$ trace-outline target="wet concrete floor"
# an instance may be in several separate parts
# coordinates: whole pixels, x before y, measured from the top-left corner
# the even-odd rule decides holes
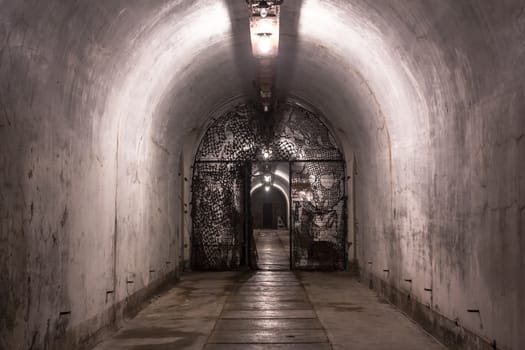
[[[242,349],[330,349],[328,338],[325,331],[316,314],[301,283],[293,273],[288,271],[262,271],[247,276],[231,293],[208,340],[205,350]]]
[[[290,270],[290,264],[289,241],[290,235],[289,230],[254,230],[254,235],[257,254],[257,265],[260,270],[273,271]]]
[[[260,271],[218,272],[194,272],[183,275],[177,286],[155,299],[133,319],[126,322],[115,335],[98,346],[95,350],[166,350],[171,349],[204,350],[264,350],[268,349],[285,350],[366,349],[411,350],[430,349],[445,349],[396,309],[378,298],[374,293],[359,283],[349,273],[333,273],[295,272],[287,271],[289,260],[286,231],[272,232],[264,231],[257,238]]]

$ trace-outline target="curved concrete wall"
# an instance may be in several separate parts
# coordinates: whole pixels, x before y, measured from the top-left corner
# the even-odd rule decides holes
[[[244,1],[115,0],[106,2],[50,0],[43,2],[3,1],[0,16],[0,219],[0,347],[15,349],[49,346],[70,348],[121,317],[121,311],[142,299],[148,290],[176,274],[182,253],[181,232],[188,229],[188,182],[195,139],[213,111],[234,97],[252,98],[253,65],[250,56],[247,16]],[[354,245],[362,276],[371,279],[393,298],[411,293],[412,309],[430,329],[442,317],[457,322],[444,325],[450,337],[471,333],[504,348],[518,349],[524,341],[525,289],[523,228],[525,216],[524,60],[525,20],[523,5],[519,0],[421,1],[297,0],[284,2],[277,89],[280,97],[297,96],[315,106],[326,116],[355,164],[353,181],[356,225]]]

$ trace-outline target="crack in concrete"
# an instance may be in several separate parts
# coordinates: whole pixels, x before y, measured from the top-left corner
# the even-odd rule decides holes
[[[525,138],[525,134],[523,133],[516,136],[510,136],[506,138],[501,141],[497,141],[493,144],[497,147],[501,147],[508,144],[509,142],[514,141],[517,143],[519,143]]]
[[[160,142],[156,140],[152,137],[151,138],[151,142],[157,147],[161,150],[168,155],[170,155],[170,153],[168,149],[164,146],[160,144]]]
[[[499,211],[505,211],[510,209],[514,207],[518,207],[518,209],[519,209],[517,200],[514,200],[513,202],[507,205],[497,207],[493,207],[487,204],[486,207],[492,211],[494,212]]]
[[[4,104],[2,104],[2,109],[1,107],[2,112],[2,116],[3,115],[8,127],[12,126],[11,119],[10,121],[9,115],[7,110],[7,106]],[[0,123],[0,127],[5,127],[6,125],[6,124],[2,123],[1,125]]]

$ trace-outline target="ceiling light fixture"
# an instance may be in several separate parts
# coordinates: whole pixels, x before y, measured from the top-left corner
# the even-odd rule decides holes
[[[268,13],[269,7],[268,3],[265,1],[260,1],[258,6],[259,10],[259,13],[260,17],[264,18],[267,17]]]
[[[261,105],[264,112],[269,112],[274,103],[273,99],[274,91],[274,59],[278,56],[279,46],[280,18],[280,10],[283,0],[246,0],[248,4],[250,12],[250,33],[253,56],[258,60],[257,79],[257,87],[260,98]]]
[[[279,45],[279,7],[272,2],[262,1],[252,5],[250,20],[250,31],[252,47],[252,53],[255,57],[260,59],[277,57]]]

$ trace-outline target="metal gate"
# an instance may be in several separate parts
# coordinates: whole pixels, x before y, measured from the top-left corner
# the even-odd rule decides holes
[[[341,270],[345,268],[346,256],[346,232],[345,228],[346,208],[345,185],[345,168],[343,162],[324,162],[315,161],[311,162],[291,162],[290,176],[291,192],[291,210],[292,264],[294,269]]]
[[[196,163],[194,168],[193,187],[194,194],[193,199],[193,214],[192,257],[192,266],[197,269],[227,270],[239,268],[243,256],[244,238],[244,170],[241,163],[219,163],[207,162],[205,163]]]
[[[342,154],[328,128],[312,113],[299,106],[286,103],[279,106],[273,114],[259,114],[253,106],[243,104],[215,120],[202,139],[195,159],[192,192],[192,209],[193,229],[191,242],[192,246],[192,267],[196,269],[217,270],[231,270],[241,266],[254,264],[253,237],[250,227],[249,201],[251,168],[251,162],[289,162],[290,168],[291,263],[293,269],[344,269],[346,260],[345,209],[345,168]]]

